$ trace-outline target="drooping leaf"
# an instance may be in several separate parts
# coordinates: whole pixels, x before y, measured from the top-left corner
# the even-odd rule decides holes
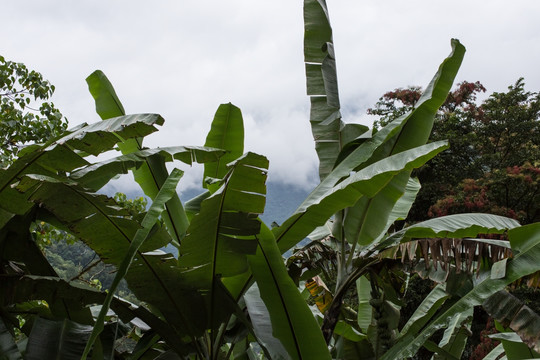
[[[98,154],[103,151],[108,150],[122,138],[127,138],[131,136],[146,135],[156,130],[153,124],[160,124],[163,119],[157,115],[134,115],[127,117],[114,118],[108,121],[95,124],[82,126],[64,136],[50,141],[44,145],[33,145],[31,151],[24,152],[7,170],[0,173],[0,204],[4,209],[16,214],[25,214],[33,205],[27,201],[27,195],[18,192],[11,187],[26,174],[42,174],[50,176],[54,176],[60,172],[70,172],[89,163],[73,150],[73,148],[89,153]]]
[[[487,298],[503,288],[507,285],[520,278],[540,270],[540,264],[537,259],[540,257],[540,224],[537,223],[509,230],[508,235],[511,240],[516,244],[522,245],[527,244],[527,248],[507,261],[507,269],[505,278],[501,279],[494,279],[487,277],[482,279],[464,296],[444,312],[438,316],[428,324],[418,333],[411,332],[401,337],[397,343],[389,350],[384,355],[382,359],[387,359],[406,358],[415,354],[422,345],[436,330],[448,327],[450,321],[455,314],[464,312],[473,307],[482,304]]]
[[[473,316],[473,308],[471,308],[466,311],[455,315],[454,316],[445,330],[442,338],[438,345],[438,347],[441,351],[434,356],[434,359],[449,359],[447,358],[461,359],[468,339],[472,334],[470,330]]]
[[[267,227],[262,223],[261,233],[258,238],[259,246],[257,254],[248,256],[249,264],[260,291],[260,295],[270,315],[273,336],[280,340],[286,350],[290,359],[331,359],[322,334],[311,311],[287,272],[273,235]]]
[[[77,149],[93,155],[97,155],[104,151],[111,150],[115,144],[119,143],[119,139],[130,139],[145,136],[157,130],[154,125],[162,125],[164,120],[160,115],[154,114],[138,114],[134,115],[124,115],[112,118],[84,127],[61,138],[56,142],[62,145],[66,143]]]
[[[477,213],[471,213],[469,214],[457,214],[431,219],[412,225],[393,234],[383,241],[379,246],[380,249],[396,245],[400,242],[406,241],[412,238],[471,238],[475,237],[479,234],[486,233],[501,234],[507,231],[518,227],[519,223],[513,219],[496,215]]]
[[[107,312],[109,308],[118,286],[127,273],[128,269],[142,244],[147,239],[150,232],[161,214],[165,209],[165,203],[176,193],[176,189],[178,182],[183,174],[183,172],[175,168],[169,177],[163,185],[144,218],[141,223],[142,228],[138,229],[130,243],[129,248],[124,258],[118,267],[117,272],[110,287],[109,287],[107,296],[100,311],[90,337],[83,354],[82,359],[86,358],[98,336],[103,330],[103,326]]]
[[[132,240],[141,226],[136,220],[125,217],[128,213],[117,206],[113,200],[103,195],[98,195],[87,191],[70,182],[29,175],[26,179],[39,182],[30,199],[40,204],[96,252],[104,262],[119,266],[128,250]],[[160,310],[171,324],[175,325],[179,331],[195,336],[204,330],[204,324],[193,319],[200,319],[200,315],[191,310],[203,307],[195,291],[191,291],[189,286],[182,287],[184,283],[173,256],[155,251],[168,243],[171,239],[162,228],[156,225],[151,237],[143,243],[126,277],[129,287],[139,299],[153,305]],[[20,187],[26,186],[26,182],[22,180]]]
[[[270,314],[264,302],[261,298],[259,289],[256,283],[248,289],[244,295],[244,298],[247,308],[254,330],[258,342],[268,350],[271,359],[285,359],[289,358],[289,354],[281,342],[278,337],[274,336],[271,321]]]
[[[159,154],[165,162],[170,162],[176,159],[190,165],[195,161],[201,163],[209,161],[216,161],[224,153],[222,150],[202,147],[184,146],[171,147],[148,149],[131,153],[102,161],[92,165],[86,166],[71,173],[71,177],[81,184],[90,189],[96,191],[106,184],[115,176],[119,174],[127,174],[129,170],[137,168],[144,164],[148,158]]]
[[[33,300],[45,300],[50,306],[55,303],[64,302],[69,304],[72,310],[79,308],[88,310],[89,305],[104,303],[106,293],[87,287],[75,282],[67,282],[57,277],[39,276],[13,276],[3,276],[0,282],[0,303],[4,304],[13,303],[22,303]],[[181,339],[170,325],[142,306],[137,307],[130,303],[115,297],[110,306],[123,322],[127,323],[131,322],[135,323],[139,319],[149,326],[165,340],[173,348],[179,347],[178,351],[181,351]],[[93,319],[89,317],[87,324],[93,324]]]
[[[205,147],[219,148],[228,152],[217,161],[205,163],[204,170],[204,178],[208,178],[221,179],[227,172],[227,165],[241,156],[244,151],[244,131],[242,114],[239,108],[230,103],[226,104],[221,104],[216,111],[210,130],[206,138]],[[208,189],[208,184],[203,180],[203,187]],[[210,188],[212,192],[216,189]]]

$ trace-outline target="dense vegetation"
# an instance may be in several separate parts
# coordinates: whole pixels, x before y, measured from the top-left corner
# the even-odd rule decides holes
[[[402,359],[415,357],[424,348],[438,358],[460,359],[469,335],[474,306],[482,306],[497,322],[499,345],[488,356],[505,353],[508,359],[539,356],[538,315],[507,292],[507,286],[540,269],[540,223],[521,226],[514,218],[482,213],[453,214],[395,227],[394,223],[405,220],[421,187],[412,173],[449,147],[447,140],[428,142],[439,109],[445,102],[466,50],[457,40],[451,40],[452,50],[413,107],[371,134],[364,125],[345,123],[341,117],[332,34],[325,1],[304,0],[305,39],[304,44],[308,94],[311,102],[310,122],[320,163],[320,182],[289,218],[271,228],[259,219],[265,208],[268,161],[262,154],[244,153],[244,131],[241,110],[230,103],[218,107],[204,146],[175,146],[152,149],[143,147],[143,138],[165,122],[158,114],[127,115],[109,80],[98,70],[86,79],[102,121],[68,130],[18,151],[12,164],[0,173],[0,354],[6,359],[105,359],[256,359]],[[108,292],[101,291],[81,276],[72,277],[66,270],[52,267],[54,256],[45,257],[40,247],[49,234],[65,234],[85,243],[101,261],[116,269]],[[98,193],[113,177],[130,171],[151,202],[147,209]],[[164,166],[174,160],[204,163],[203,194],[183,203],[175,191],[183,171]],[[399,320],[411,274],[419,274],[437,283],[405,322]],[[312,241],[285,264],[283,255],[307,237]],[[124,279],[138,305],[115,296]],[[122,154],[91,164],[90,156],[118,150]],[[164,246],[175,246],[178,256],[163,251]],[[345,301],[352,291],[356,293],[356,302]],[[315,297],[306,303],[308,292]],[[81,272],[91,265],[86,260]]]
[[[437,113],[431,137],[432,140],[450,139],[450,149],[419,169],[416,174],[423,185],[409,215],[409,221],[420,221],[432,217],[463,212],[485,212],[517,218],[523,225],[540,221],[540,184],[539,180],[540,138],[540,95],[525,90],[524,79],[520,78],[503,93],[493,93],[479,105],[476,100],[478,93],[487,91],[481,83],[462,82],[449,95]],[[384,125],[413,108],[421,95],[420,86],[386,92],[368,113],[381,116],[376,125]]]

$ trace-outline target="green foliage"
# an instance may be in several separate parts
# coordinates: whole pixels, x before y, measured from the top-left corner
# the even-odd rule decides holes
[[[540,101],[539,94],[524,90],[525,81],[521,78],[504,93],[493,93],[479,105],[476,100],[477,94],[487,91],[479,82],[462,82],[451,92],[437,114],[432,136],[432,140],[449,139],[450,148],[427,165],[419,169],[417,173],[423,187],[409,217],[411,221],[425,220],[429,216],[435,216],[466,211],[478,211],[504,215],[516,218],[526,224],[538,221],[537,197],[538,193],[535,170],[540,156],[539,137],[540,125],[539,119]],[[421,88],[416,87],[387,92],[368,113],[381,116],[376,126],[384,125],[414,107],[420,96]],[[467,192],[471,185],[485,192],[477,200],[475,205],[471,205]]]
[[[0,55],[0,144],[0,167],[4,167],[12,162],[22,146],[28,143],[40,143],[59,135],[67,129],[67,121],[53,103],[48,101],[53,94],[55,88],[39,73],[33,70],[29,70],[24,64],[10,61]]]
[[[448,147],[445,141],[427,143],[439,106],[443,105],[466,50],[457,40],[452,40],[452,53],[445,59],[424,93],[418,97],[415,107],[370,136],[359,124],[347,124],[341,120],[332,32],[324,0],[306,0],[304,4],[307,87],[311,100],[311,125],[320,162],[320,183],[288,219],[271,230],[259,218],[265,208],[268,161],[264,156],[243,151],[243,125],[240,110],[230,103],[218,107],[206,143],[218,147],[181,146],[153,149],[143,148],[143,138],[165,122],[158,114],[127,115],[113,87],[103,73],[97,70],[86,79],[102,122],[69,130],[45,143],[25,149],[7,170],[0,173],[0,311],[0,350],[17,358],[12,333],[20,327],[13,315],[25,314],[26,325],[19,329],[28,337],[27,345],[19,344],[33,355],[43,345],[45,358],[55,358],[49,347],[77,358],[212,359],[251,358],[256,353],[271,359],[357,359],[361,354],[382,359],[408,358],[423,346],[443,357],[459,358],[468,333],[471,310],[510,283],[539,269],[540,231],[537,223],[523,228],[512,219],[488,214],[461,214],[438,218],[398,229],[394,221],[405,219],[420,186],[416,180],[410,174]],[[58,257],[44,257],[35,236],[46,223],[59,229],[52,237],[66,232],[89,247],[99,258],[117,271],[107,293],[81,282],[93,259],[81,266],[75,261],[50,266]],[[182,173],[175,168],[170,174],[165,163],[175,160],[205,163],[207,193],[182,205],[175,190]],[[436,286],[400,330],[399,313],[410,272],[426,273],[446,284]],[[317,273],[333,278],[330,304],[324,314],[308,306],[298,286]],[[129,170],[151,201],[148,209],[144,200],[131,202],[121,195],[112,198],[97,192],[111,179]],[[508,234],[513,257],[497,262],[491,271],[486,256],[476,245],[492,251],[504,246],[498,241],[475,239],[483,234]],[[309,235],[318,245],[305,248],[330,252],[330,256],[295,256],[288,274],[282,255],[302,241]],[[123,279],[139,302],[137,307],[115,296]],[[89,156],[115,149],[122,155],[92,164]],[[344,306],[344,299],[359,284],[357,309]],[[476,280],[459,265],[470,260],[481,275]],[[466,251],[439,238],[443,237],[467,242]],[[179,249],[178,257],[161,250],[171,243]],[[431,337],[440,329],[445,329],[440,340]],[[64,341],[76,334],[77,342]],[[75,267],[79,274],[68,279]],[[36,306],[34,299],[47,302]]]

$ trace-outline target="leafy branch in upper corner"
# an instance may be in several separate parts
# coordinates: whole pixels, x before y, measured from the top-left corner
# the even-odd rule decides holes
[[[24,64],[7,60],[0,55],[0,166],[4,166],[12,162],[22,146],[27,143],[40,142],[59,135],[67,129],[67,121],[53,103],[48,101],[54,92],[55,88],[49,81],[45,80],[41,74],[33,70],[29,70]]]

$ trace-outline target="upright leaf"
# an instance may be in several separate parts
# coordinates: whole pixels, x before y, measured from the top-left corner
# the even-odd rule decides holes
[[[227,165],[241,156],[244,151],[244,131],[242,114],[239,108],[230,103],[226,104],[221,104],[216,111],[210,130],[206,138],[205,146],[224,150],[228,152],[216,162],[206,163],[204,167],[204,178],[221,179],[228,172]],[[203,187],[208,188],[208,184],[203,180]]]
[[[307,88],[307,93],[310,97],[311,104],[310,121],[316,149],[319,159],[319,175],[322,180],[331,172],[344,145],[341,136],[341,132],[344,125],[341,119],[335,57],[332,36],[332,31],[329,20],[328,11],[325,0],[305,0],[304,5],[304,24],[305,28],[304,39],[304,58],[306,70]]]
[[[400,131],[388,140],[374,152],[370,162],[419,146],[426,143],[432,128],[435,114],[445,100],[462,61],[465,49],[457,40],[452,40],[452,52],[443,62],[431,82],[411,113],[404,115],[402,119],[398,119],[397,123],[404,122]],[[358,242],[365,247],[380,238],[387,228],[387,223],[392,210],[397,202],[405,192],[410,173],[404,172],[389,182],[385,188],[373,198],[355,205],[349,212],[345,224],[345,231],[350,242]]]
[[[228,303],[229,298],[219,285],[220,280],[244,274],[248,269],[246,255],[254,253],[258,244],[254,236],[260,232],[260,222],[257,217],[264,211],[266,188],[265,184],[267,173],[268,161],[265,157],[252,153],[248,153],[232,164],[230,171],[225,177],[222,186],[209,197],[201,203],[201,211],[194,216],[188,229],[188,233],[180,250],[179,265],[183,270],[186,281],[194,287],[200,289],[207,303],[211,330],[215,328],[221,323],[223,315],[230,315],[224,307]]]

